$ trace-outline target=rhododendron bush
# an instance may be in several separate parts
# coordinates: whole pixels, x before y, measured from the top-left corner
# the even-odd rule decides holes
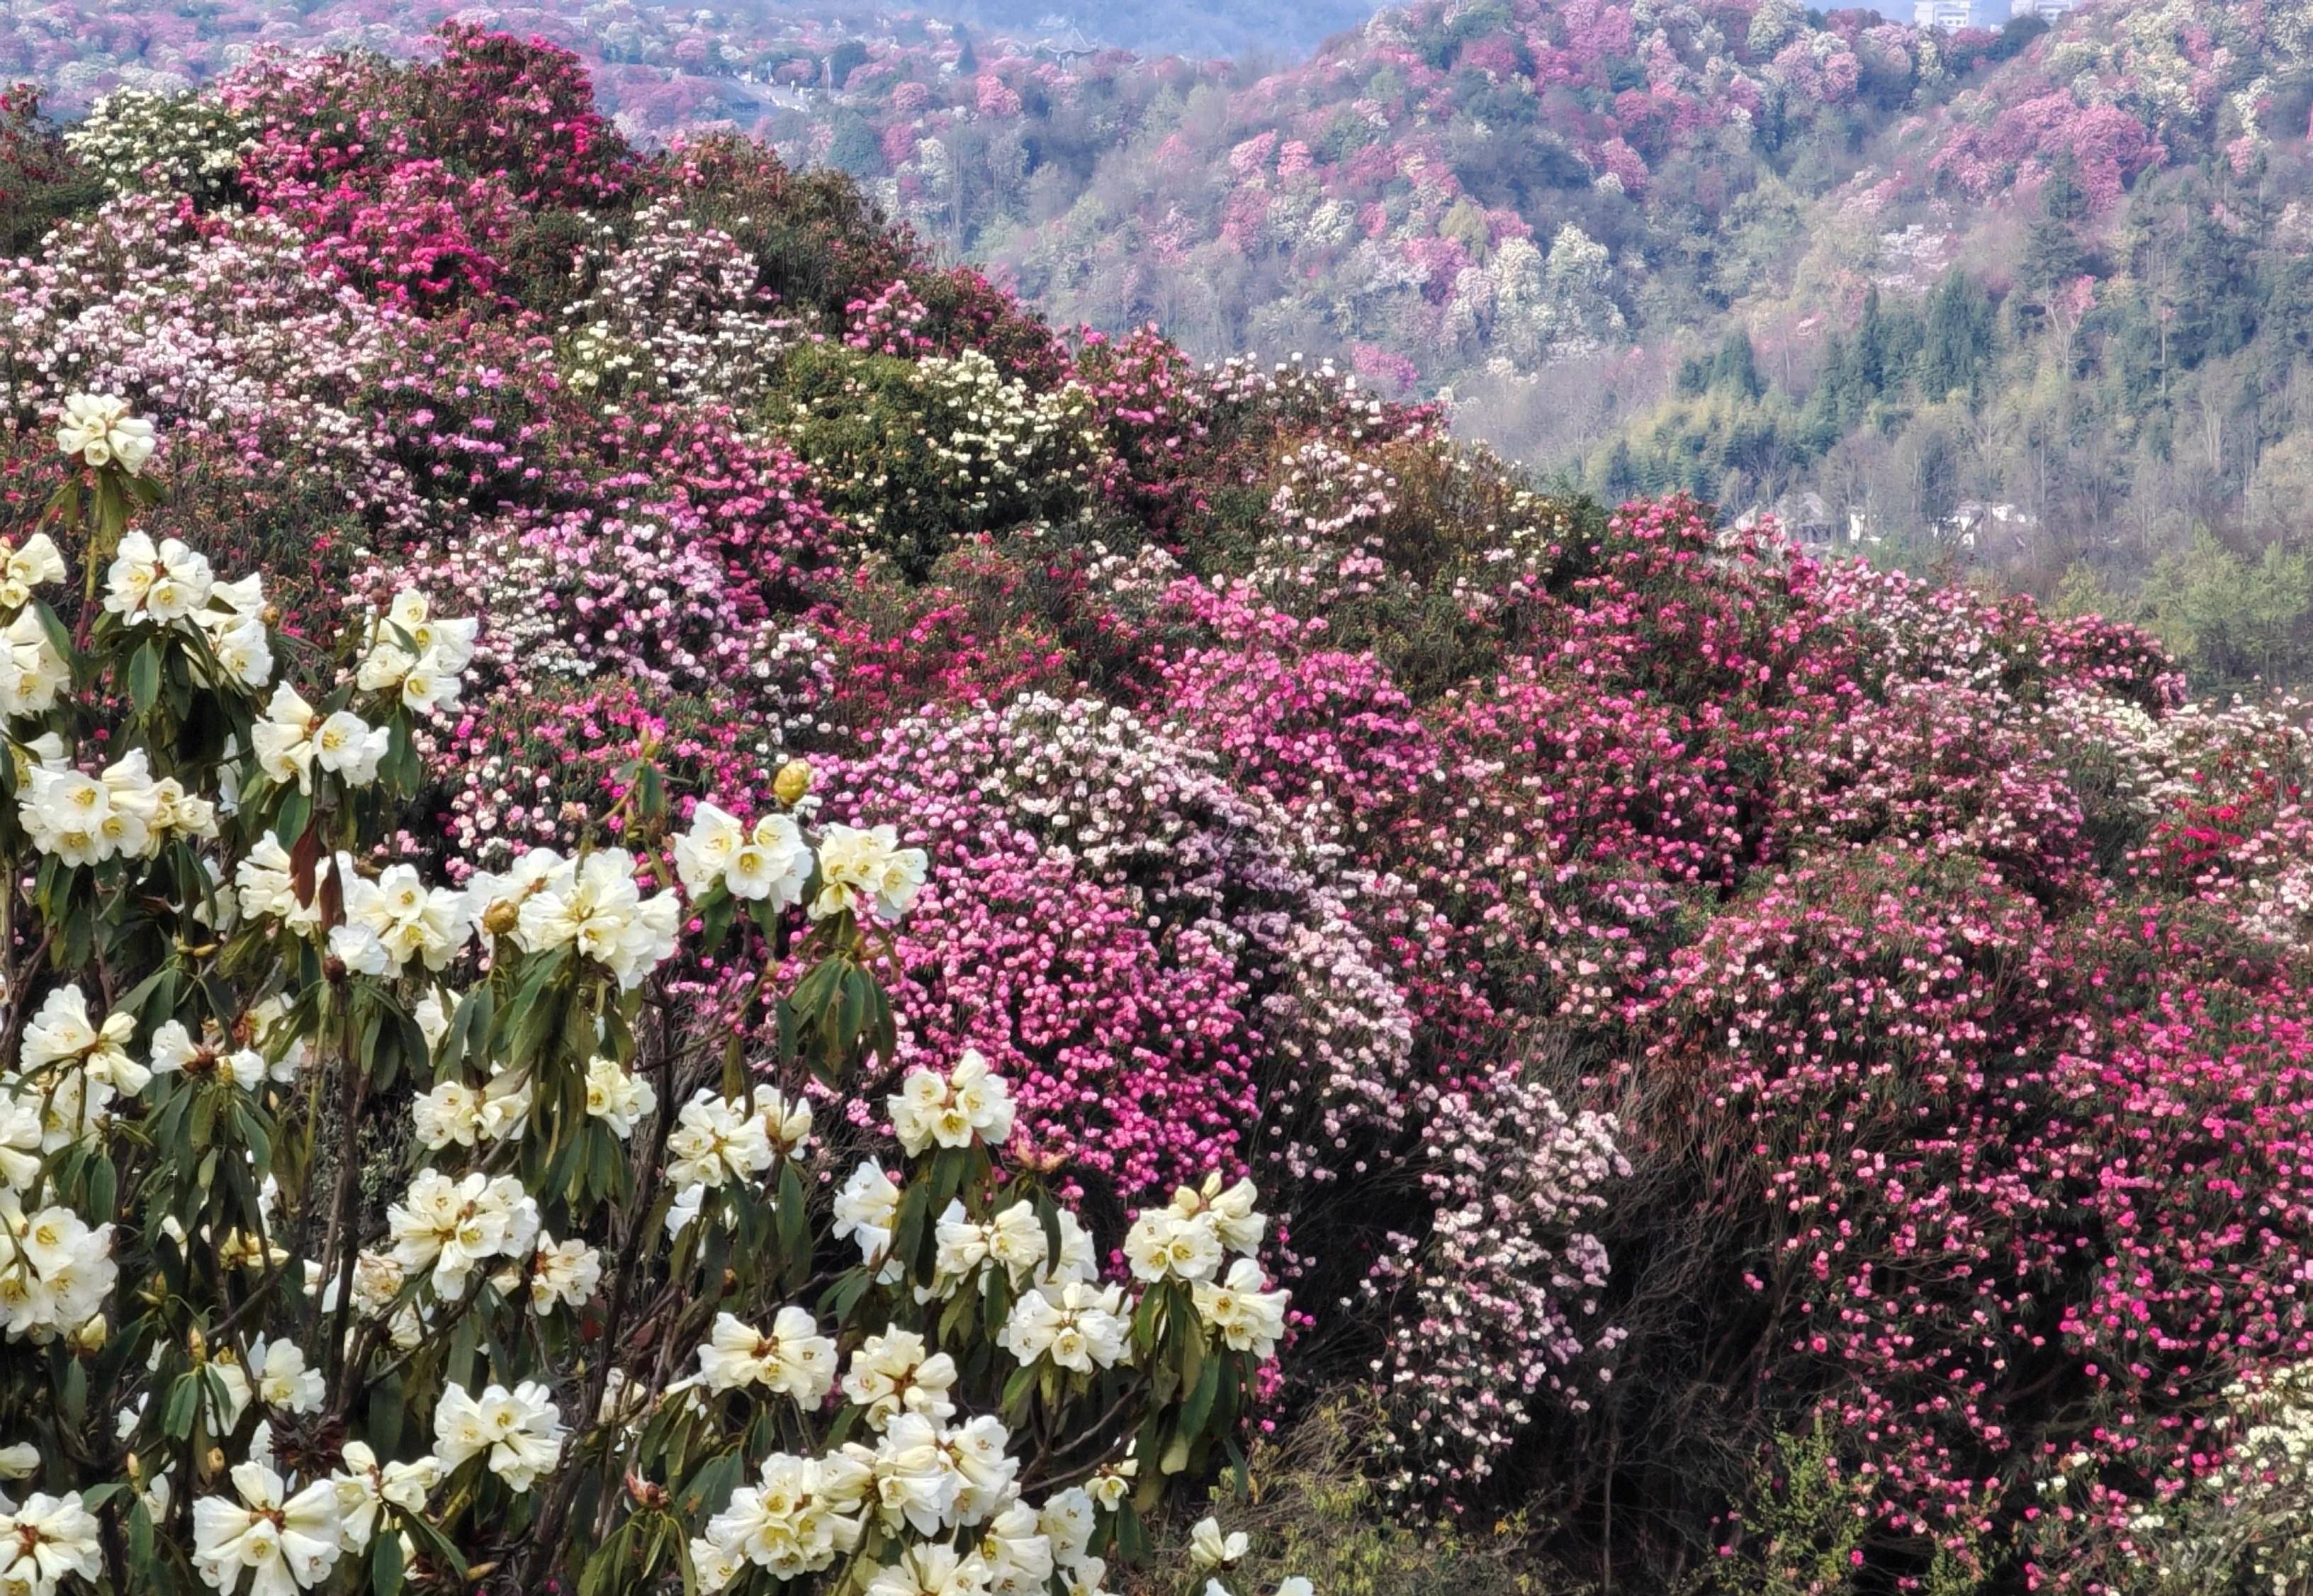
[[[1375,1422],[1359,1463],[1393,1512],[1524,1520],[1578,1567],[1757,1570],[1781,1458],[1835,1481],[1860,1579],[2119,1588],[2131,1569],[2253,1542],[2224,1504],[2286,1516],[2295,1498],[2249,1487],[2301,1405],[2313,1251],[2313,833],[2300,805],[2313,750],[2290,709],[2191,706],[2167,658],[2133,630],[1809,557],[1683,499],[1601,509],[1552,498],[1328,365],[1196,364],[1157,332],[1059,337],[973,274],[936,265],[836,177],[796,174],[744,139],[629,149],[554,50],[454,29],[433,62],[258,57],[179,121],[133,100],[42,155],[77,208],[0,274],[1,711],[9,716],[5,1178],[20,1226],[0,1468],[40,1578],[272,1590],[465,1574],[481,1588],[618,1590],[802,1579],[887,1595],[1099,1587],[1106,1567],[1180,1532],[1233,1458],[1350,1391]],[[1251,1556],[1225,1515],[1185,1543],[1197,1587]]]
[[[671,836],[655,771],[634,766],[616,845],[535,850],[451,887],[401,854],[384,825],[423,773],[413,728],[457,707],[477,629],[404,586],[327,653],[277,634],[261,574],[225,581],[198,550],[132,524],[157,498],[154,428],[114,395],[72,395],[55,435],[75,469],[31,530],[7,546],[6,983],[13,1066],[0,1082],[7,1468],[26,1489],[0,1510],[0,1574],[13,1588],[285,1592],[444,1583],[507,1589],[760,1589],[811,1578],[884,1593],[1099,1589],[1107,1561],[1145,1544],[1139,1511],[1229,1440],[1285,1330],[1287,1292],[1269,1288],[1253,1186],[1209,1176],[1100,1239],[1037,1165],[1002,1170],[1017,1113],[1007,1079],[967,1047],[870,1103],[859,1071],[894,1047],[872,948],[916,903],[928,860],[882,826],[818,823],[800,766],[751,821],[705,803]],[[675,979],[687,924],[699,958],[728,951],[727,979]],[[830,1108],[870,1108],[897,1151]],[[814,1194],[857,1156],[829,1202]]]

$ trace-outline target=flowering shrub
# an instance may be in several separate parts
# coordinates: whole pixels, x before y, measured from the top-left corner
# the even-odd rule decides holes
[[[66,148],[117,192],[151,191],[188,193],[214,199],[232,190],[243,158],[255,145],[251,125],[238,111],[209,97],[122,88],[99,101],[64,137]]]
[[[20,1499],[0,1505],[0,1575],[22,1590],[395,1591],[443,1581],[626,1590],[662,1572],[692,1588],[763,1590],[822,1573],[883,1595],[1100,1588],[1106,1563],[1146,1544],[1140,1519],[1172,1477],[1201,1472],[1248,1407],[1287,1323],[1258,1260],[1268,1228],[1249,1183],[1206,1179],[1099,1239],[1033,1164],[1007,1169],[1016,1111],[1007,1082],[971,1050],[908,1069],[879,1101],[860,1071],[895,1045],[870,946],[909,915],[929,864],[883,826],[817,824],[799,772],[752,821],[705,804],[671,838],[651,772],[638,767],[622,836],[440,886],[394,846],[386,824],[421,772],[416,729],[456,706],[478,630],[405,586],[301,691],[257,575],[225,582],[198,551],[132,525],[153,498],[153,428],[112,396],[73,396],[55,436],[74,472],[8,558],[13,663],[1,816],[12,1064],[0,1083],[0,1217],[9,1239],[0,1398]],[[664,972],[688,934],[702,957],[741,956],[700,1006],[673,1007]],[[50,533],[71,533],[86,569],[79,583]],[[1213,1567],[1245,1555],[1212,1528]]]

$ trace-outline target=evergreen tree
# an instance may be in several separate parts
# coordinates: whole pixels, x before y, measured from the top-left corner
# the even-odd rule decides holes
[[[1765,385],[1758,371],[1753,345],[1747,331],[1738,327],[1730,330],[1722,342],[1711,369],[1711,387],[1755,401],[1764,392]]]
[[[1878,398],[1885,390],[1889,371],[1886,355],[1888,334],[1877,285],[1868,287],[1854,347],[1854,366],[1856,380],[1864,399]]]
[[[1928,297],[1922,345],[1917,360],[1917,383],[1922,396],[1932,403],[1958,392],[1975,398],[1994,353],[1993,308],[1984,289],[1956,269],[1948,272]]]

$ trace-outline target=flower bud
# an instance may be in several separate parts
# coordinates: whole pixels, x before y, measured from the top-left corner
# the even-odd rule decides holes
[[[806,761],[793,758],[781,766],[774,780],[773,793],[780,803],[791,807],[800,801],[810,790],[814,772]]]
[[[485,930],[494,936],[502,936],[511,932],[519,921],[519,908],[510,901],[500,900],[491,904],[483,914],[481,922]]]
[[[90,1355],[101,1352],[109,1339],[109,1326],[105,1316],[100,1313],[93,1316],[74,1331],[67,1338],[68,1349],[76,1354]]]

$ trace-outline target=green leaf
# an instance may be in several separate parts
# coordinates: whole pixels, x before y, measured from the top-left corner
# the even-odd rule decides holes
[[[149,713],[158,698],[161,685],[161,661],[156,639],[147,639],[136,651],[132,659],[129,675],[130,697],[139,715]]]
[[[365,1393],[368,1406],[367,1433],[370,1445],[380,1457],[392,1457],[398,1448],[404,1422],[404,1390],[400,1372],[393,1371],[368,1383]]]
[[[171,1440],[182,1441],[191,1434],[200,1397],[201,1382],[198,1373],[189,1373],[180,1377],[172,1388],[164,1415],[164,1433]]]
[[[280,807],[277,815],[274,828],[277,840],[286,848],[292,847],[303,833],[311,816],[311,797],[294,787],[284,788]]]
[[[402,1587],[405,1574],[400,1536],[393,1533],[381,1532],[374,1535],[371,1543],[369,1561],[369,1582],[374,1596],[396,1596]]]
[[[1217,1356],[1206,1356],[1202,1360],[1196,1381],[1181,1415],[1179,1429],[1183,1436],[1194,1436],[1201,1433],[1211,1414],[1215,1398],[1218,1392],[1219,1378],[1224,1360]]]
[[[675,1502],[678,1509],[686,1518],[703,1518],[723,1511],[745,1473],[745,1458],[738,1448],[718,1453],[695,1472]]]
[[[70,632],[57,615],[45,601],[36,601],[34,606],[40,625],[50,645],[62,658],[70,661],[79,658],[80,651],[75,648]]]

